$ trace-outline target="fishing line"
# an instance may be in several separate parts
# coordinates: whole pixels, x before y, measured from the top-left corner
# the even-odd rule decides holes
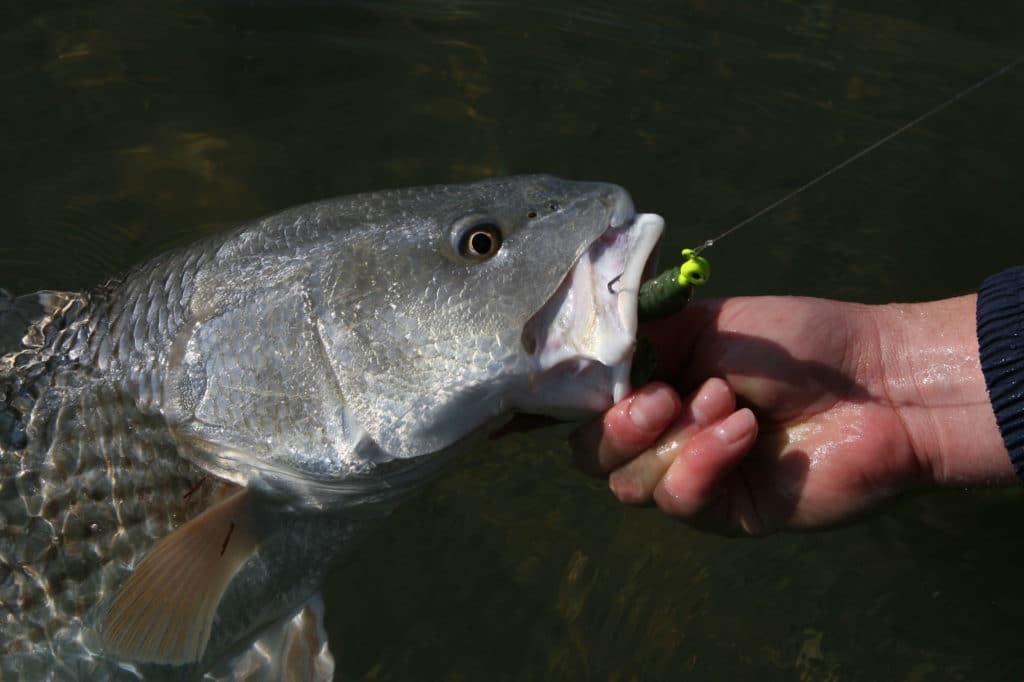
[[[927,119],[933,116],[1024,62],[1024,54],[1008,63],[917,117],[882,137],[873,143],[757,212],[732,226],[713,239],[709,239],[697,248],[683,250],[684,261],[681,265],[670,268],[642,284],[638,292],[638,318],[642,321],[658,319],[672,315],[680,311],[688,302],[694,286],[700,286],[707,282],[710,275],[710,263],[699,254],[724,238],[744,227],[858,160]],[[608,284],[609,292],[615,293],[613,286],[617,277]]]
[[[698,255],[719,241],[778,207],[907,131],[1013,69],[1024,61],[1023,54],[953,96],[895,130],[833,167],[772,203],[754,214],[734,225],[713,239],[709,239],[693,250],[694,255]]]

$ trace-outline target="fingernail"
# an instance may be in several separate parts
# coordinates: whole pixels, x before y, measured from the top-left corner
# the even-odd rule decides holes
[[[641,389],[633,398],[629,404],[628,412],[630,419],[639,430],[646,432],[652,432],[661,431],[676,415],[678,400],[673,390],[667,386],[659,385]]]
[[[691,409],[696,423],[703,425],[712,423],[734,408],[731,391],[727,383],[720,379],[711,379],[703,385],[693,401]]]
[[[751,410],[746,408],[734,413],[718,425],[714,430],[714,435],[723,443],[727,445],[732,445],[746,436],[755,426],[755,419]]]
[[[633,504],[639,501],[640,495],[635,482],[622,475],[617,475],[613,474],[609,478],[608,484],[611,491],[623,504]]]

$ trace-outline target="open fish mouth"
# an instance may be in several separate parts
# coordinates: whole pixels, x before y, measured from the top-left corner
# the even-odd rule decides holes
[[[631,389],[629,380],[637,329],[637,296],[642,281],[653,274],[655,264],[652,255],[664,228],[664,218],[655,214],[637,214],[622,225],[610,227],[595,240],[579,258],[549,301],[529,322],[524,331],[524,345],[531,350],[534,365],[527,404],[521,407],[524,411],[561,409],[569,412],[602,410],[625,397]]]

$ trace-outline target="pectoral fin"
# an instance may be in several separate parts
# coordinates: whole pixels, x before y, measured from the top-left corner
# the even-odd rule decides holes
[[[247,491],[243,490],[207,510],[158,542],[127,579],[101,622],[100,631],[106,654],[129,661],[183,664],[199,660],[205,652],[218,604],[232,579],[256,550],[256,540]]]

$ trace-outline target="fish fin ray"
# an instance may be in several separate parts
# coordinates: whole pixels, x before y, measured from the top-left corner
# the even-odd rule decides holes
[[[232,579],[256,551],[257,543],[253,530],[247,492],[243,490],[205,511],[158,542],[126,580],[104,616],[99,628],[105,651],[111,656],[131,661],[176,664],[190,663],[201,659],[208,643],[217,606]]]

